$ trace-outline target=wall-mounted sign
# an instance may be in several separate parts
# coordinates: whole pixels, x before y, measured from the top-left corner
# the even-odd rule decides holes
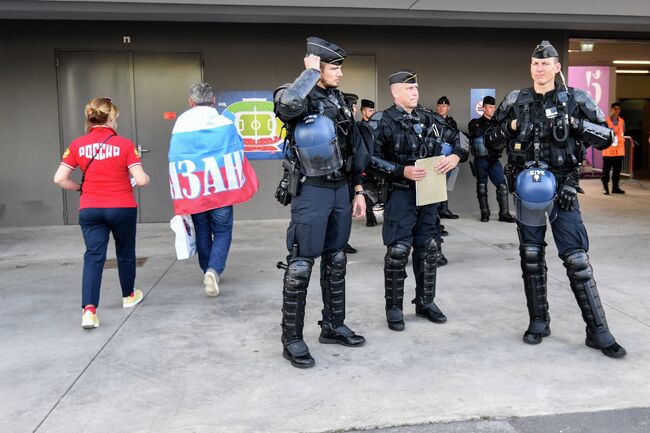
[[[496,98],[496,93],[495,89],[491,88],[486,88],[482,89],[478,88],[472,88],[470,91],[470,119],[480,118],[483,114],[483,110],[482,101],[485,96],[491,96]]]
[[[233,121],[237,127],[239,133],[243,140],[247,158],[251,160],[266,159],[283,159],[283,146],[284,138],[283,123],[275,115],[273,111],[273,91],[260,90],[262,91],[222,91],[217,93],[217,103],[216,107],[219,112]]]

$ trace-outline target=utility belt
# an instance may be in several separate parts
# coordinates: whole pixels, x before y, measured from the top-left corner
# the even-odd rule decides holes
[[[335,172],[325,175],[312,177],[313,176],[305,176],[303,184],[314,186],[332,188],[338,188],[342,186],[347,185],[348,179],[346,175],[340,170],[336,170]]]

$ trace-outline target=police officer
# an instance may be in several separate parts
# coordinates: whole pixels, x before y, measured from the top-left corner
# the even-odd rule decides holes
[[[426,318],[435,323],[444,323],[447,319],[434,301],[436,289],[436,275],[441,253],[436,237],[437,204],[416,206],[415,182],[423,179],[427,174],[425,169],[414,167],[415,160],[443,154],[443,149],[449,148],[452,152],[434,167],[439,173],[444,174],[455,168],[460,161],[467,158],[467,152],[460,148],[458,132],[450,128],[443,117],[418,105],[419,98],[417,76],[414,71],[403,69],[389,75],[389,82],[394,105],[372,117],[370,123],[375,129],[374,152],[369,165],[372,170],[386,178],[391,185],[384,212],[383,241],[387,248],[384,265],[386,314],[389,329],[399,331],[404,330],[403,309],[404,283],[409,253],[413,247],[412,259],[416,285],[416,296],[413,301],[417,316]]]
[[[437,101],[436,108],[436,112],[444,118],[445,118],[447,125],[454,130],[459,131],[457,123],[453,117],[449,116],[450,106],[450,100],[445,96],[441,96]],[[451,211],[448,206],[448,202],[447,200],[440,203],[438,213],[439,218],[453,219],[457,219],[460,217]],[[444,232],[444,226],[441,226],[441,232]]]
[[[375,102],[367,99],[361,99],[361,113],[362,121],[368,122],[370,118],[371,118],[375,111]]]
[[[485,143],[489,150],[498,151],[505,148],[508,154],[508,165],[506,172],[509,184],[515,192],[521,264],[530,322],[522,340],[529,344],[538,344],[551,333],[546,291],[547,287],[545,248],[546,216],[537,222],[533,221],[540,207],[550,196],[548,216],[559,255],[565,266],[571,287],[586,323],[586,345],[614,358],[622,358],[627,352],[615,340],[608,327],[587,253],[589,246],[586,229],[582,221],[577,194],[582,191],[579,186],[580,165],[587,145],[599,149],[607,148],[613,141],[613,134],[606,126],[603,113],[585,91],[565,87],[558,52],[548,41],[543,41],[533,50],[530,69],[534,86],[509,93],[499,107],[496,123],[487,130]],[[549,184],[556,190],[543,198]],[[562,80],[561,84],[554,80],[558,72]]]
[[[484,134],[492,124],[496,108],[496,102],[493,96],[484,96],[483,101],[483,114],[480,118],[471,120],[468,125],[468,130],[470,137],[471,151],[474,156],[474,170],[477,181],[477,194],[482,222],[488,222],[490,214],[487,192],[487,185],[488,177],[497,189],[497,201],[499,205],[499,221],[512,223],[516,221],[509,212],[509,194],[502,164],[499,159],[503,152],[487,149],[484,143]]]
[[[355,216],[362,216],[366,212],[360,173],[352,162],[352,134],[354,119],[338,87],[342,75],[341,66],[347,53],[341,48],[320,38],[310,37],[307,41],[307,54],[304,59],[305,69],[293,83],[281,86],[274,94],[275,113],[287,126],[288,161],[284,162],[285,176],[276,193],[278,200],[285,203],[291,201],[291,219],[287,234],[287,246],[290,253],[284,274],[282,331],[283,355],[294,367],[307,368],[315,364],[303,339],[303,326],[307,288],[315,258],[321,256],[320,278],[323,301],[320,343],[339,343],[345,346],[356,347],[364,344],[364,337],[357,335],[345,325],[345,290],[346,256],[343,250],[350,236],[352,208]],[[355,193],[354,201],[350,202],[348,182],[353,185]]]
[[[375,178],[369,171],[363,172],[363,188],[365,192],[366,204],[366,227],[373,227],[377,225],[377,220],[373,210],[374,206],[380,203],[380,199],[381,191],[383,186],[382,179]],[[359,125],[363,125],[367,123],[375,112],[375,102],[367,99],[361,99],[361,120],[356,123]]]

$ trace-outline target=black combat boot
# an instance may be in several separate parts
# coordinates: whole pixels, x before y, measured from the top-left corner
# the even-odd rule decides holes
[[[515,219],[509,212],[509,201],[508,203],[509,195],[508,188],[506,184],[501,184],[497,186],[497,199],[499,206],[499,221],[502,222],[514,223]]]
[[[604,311],[600,299],[587,253],[583,250],[578,250],[564,256],[563,259],[572,290],[580,308],[586,325],[586,337],[585,344],[589,347],[601,350],[604,355],[613,358],[623,358],[626,354],[626,350],[616,342],[608,327]]]
[[[480,222],[489,222],[490,211],[488,202],[487,191],[487,184],[479,183],[477,186],[477,198],[478,198],[481,215]]]
[[[385,257],[384,275],[385,277],[385,297],[386,303],[385,308],[388,328],[395,331],[402,331],[405,327],[403,316],[404,281],[406,277],[406,273],[405,268],[408,261],[409,245],[402,243],[398,243],[388,247]]]
[[[415,304],[416,316],[426,318],[430,321],[436,323],[443,323],[447,321],[446,317],[435,303],[434,301],[436,290],[436,277],[440,251],[437,243],[434,239],[430,239],[426,247],[420,248],[414,248],[413,257],[413,263],[416,282],[416,296],[411,303]]]
[[[285,272],[283,289],[282,324],[282,331],[283,357],[291,362],[294,367],[301,368],[313,367],[315,363],[309,352],[308,348],[303,339],[303,328],[307,289],[309,282],[313,263],[312,259],[297,257],[288,259],[288,265]]]
[[[542,338],[550,335],[550,317],[548,312],[547,291],[547,267],[545,261],[545,251],[544,246],[533,244],[520,244],[520,253],[522,273],[529,316],[529,325],[523,336],[523,341],[528,344],[538,344],[542,342]]]
[[[608,187],[608,182],[603,181],[603,191],[602,191],[604,195],[610,195],[609,186]]]
[[[457,219],[460,217],[451,211],[450,210],[448,206],[448,201],[440,202],[438,214],[440,218],[447,219]]]
[[[331,344],[339,344],[351,347],[362,346],[365,342],[365,338],[356,334],[344,324],[345,316],[345,291],[346,257],[344,251],[335,251],[323,254],[321,258],[321,285],[323,301],[322,319],[319,323],[322,329],[319,339],[320,343]]]

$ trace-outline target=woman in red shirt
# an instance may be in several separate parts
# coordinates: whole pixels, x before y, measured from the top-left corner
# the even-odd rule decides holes
[[[134,288],[136,264],[135,257],[135,246],[137,215],[137,206],[133,193],[133,185],[144,186],[149,183],[149,177],[143,170],[139,155],[133,142],[116,134],[116,120],[120,111],[110,98],[101,97],[92,99],[85,107],[87,134],[74,140],[66,150],[54,178],[55,183],[66,189],[80,192],[79,222],[86,246],[82,282],[82,328],[91,329],[99,326],[96,310],[98,305],[102,275],[110,232],[114,236],[120,283],[123,295],[123,308],[135,307],[142,299],[144,293]],[[70,175],[77,166],[83,173],[81,185],[70,179]],[[129,180],[129,174],[134,178]]]

